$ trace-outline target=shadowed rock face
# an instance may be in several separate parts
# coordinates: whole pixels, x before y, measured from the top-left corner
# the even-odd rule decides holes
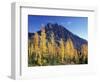
[[[83,39],[78,36],[74,34],[68,30],[63,26],[61,25],[56,24],[58,23],[53,24],[51,23],[47,23],[49,24],[45,25],[45,31],[47,38],[47,40],[51,40],[50,39],[52,32],[54,34],[54,38],[56,43],[60,43],[58,42],[62,39],[61,38],[66,42],[68,38],[69,39],[70,38],[73,42],[74,46],[76,49],[80,49],[83,43],[84,44],[88,44],[88,42],[84,39]],[[29,40],[32,36],[34,36],[34,33],[28,33]],[[36,32],[40,35],[41,35],[41,31]]]

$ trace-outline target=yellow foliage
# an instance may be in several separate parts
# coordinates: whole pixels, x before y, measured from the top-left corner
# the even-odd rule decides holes
[[[41,66],[42,65],[46,65],[51,64],[49,65],[53,64],[52,65],[64,63],[62,64],[69,64],[69,63],[71,64],[78,63],[76,64],[81,63],[83,62],[84,63],[87,57],[88,53],[88,45],[85,44],[81,46],[81,51],[79,51],[76,49],[74,47],[73,41],[69,38],[65,43],[62,38],[59,43],[56,43],[54,39],[54,35],[52,31],[51,36],[49,42],[47,39],[46,41],[46,36],[45,29],[42,24],[41,35],[38,35],[38,33],[35,33],[33,37],[33,38],[28,41],[28,54],[30,57],[28,58],[31,58],[29,62],[32,62],[29,64],[36,65],[37,65],[37,64]],[[82,56],[83,54],[83,59],[81,62],[79,58],[80,52]],[[51,60],[49,60],[49,57],[50,57]],[[34,59],[35,64],[33,62]],[[48,56],[49,54],[50,56]]]
[[[65,54],[69,56],[71,59],[75,56],[75,52],[73,43],[71,39],[69,38],[66,43],[65,48]]]
[[[42,56],[40,51],[38,51],[38,64],[41,65],[42,65]]]
[[[81,52],[84,56],[86,58],[88,54],[88,48],[87,44],[83,44],[81,47]]]
[[[28,42],[28,50],[29,56],[31,56],[33,52],[33,46],[30,40]]]
[[[42,55],[44,53],[46,53],[47,46],[46,45],[46,36],[45,29],[43,29],[41,30],[40,43],[40,47]]]
[[[54,55],[55,55],[55,46],[56,44],[54,38],[54,34],[52,32],[51,37],[51,43],[50,47],[52,48],[48,48],[51,50],[51,54]]]
[[[50,55],[53,54],[53,47],[51,43],[49,41],[48,44],[48,52]]]
[[[33,41],[34,45],[33,43],[34,47],[34,50],[37,52],[39,48],[38,45],[39,47],[39,38],[38,33],[35,33],[34,38],[33,36]]]
[[[62,39],[61,38],[60,44],[60,48],[61,60],[63,63],[64,59],[64,43]]]

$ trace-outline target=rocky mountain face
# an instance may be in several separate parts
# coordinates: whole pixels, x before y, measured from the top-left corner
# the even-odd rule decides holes
[[[55,42],[58,44],[59,44],[59,42],[62,38],[65,43],[69,38],[71,39],[73,43],[75,48],[78,49],[80,49],[83,44],[88,44],[88,42],[84,39],[83,39],[76,35],[71,32],[63,26],[56,23],[55,24],[49,23],[47,25],[46,24],[44,28],[45,28],[46,37],[49,42],[52,32],[53,33]],[[29,39],[33,37],[31,36],[34,36],[34,33],[28,33],[28,34]],[[37,33],[40,35],[41,35],[41,31],[40,29]]]

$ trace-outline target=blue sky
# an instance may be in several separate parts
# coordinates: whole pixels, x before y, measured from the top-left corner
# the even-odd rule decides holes
[[[34,15],[28,15],[28,32],[32,32],[30,33],[39,31],[42,24],[46,25],[48,23],[59,23],[57,24],[62,25],[67,29],[76,35],[77,35],[82,38],[88,40],[88,18],[86,17],[78,17],[64,16],[48,16]]]

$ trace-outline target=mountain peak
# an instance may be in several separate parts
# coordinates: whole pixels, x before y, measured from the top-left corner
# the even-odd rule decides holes
[[[52,32],[54,34],[54,38],[56,43],[60,43],[59,42],[62,38],[64,42],[65,40],[65,42],[70,38],[73,42],[75,48],[80,49],[81,45],[83,44],[87,44],[87,41],[74,34],[67,29],[63,26],[58,24],[59,23],[47,23],[45,26],[45,31],[47,38],[47,40],[50,40]],[[38,34],[41,35],[41,29],[39,32],[38,30]],[[29,34],[30,36],[30,33]]]

